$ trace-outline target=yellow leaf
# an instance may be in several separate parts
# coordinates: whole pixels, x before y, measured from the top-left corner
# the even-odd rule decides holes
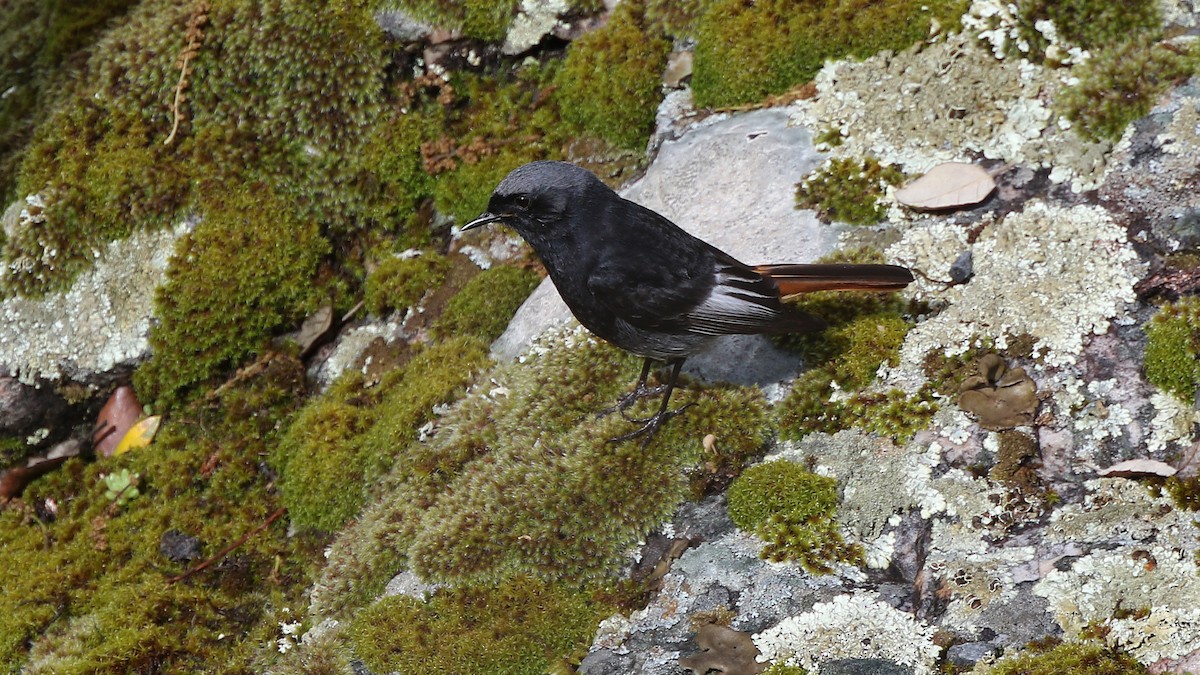
[[[131,427],[121,440],[113,452],[113,456],[117,456],[134,449],[145,447],[150,444],[157,431],[161,420],[161,416],[151,416],[140,421]]]

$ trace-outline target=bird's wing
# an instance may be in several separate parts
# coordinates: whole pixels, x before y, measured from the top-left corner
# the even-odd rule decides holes
[[[620,318],[637,327],[650,330],[718,335],[816,331],[824,326],[819,320],[786,307],[780,302],[779,293],[773,282],[744,265],[718,251],[710,273],[698,275],[672,270],[605,266],[595,269],[589,278],[588,286],[595,298]]]

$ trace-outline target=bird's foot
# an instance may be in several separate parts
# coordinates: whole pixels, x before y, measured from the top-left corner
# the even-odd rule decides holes
[[[643,437],[642,446],[645,447],[657,432],[667,421],[680,414],[695,403],[688,403],[674,410],[661,410],[651,417],[643,419],[624,417],[629,421],[643,426],[631,432],[607,440],[610,443],[618,443],[639,437]]]
[[[641,423],[645,421],[631,418],[626,415],[626,410],[639,400],[661,394],[667,389],[666,385],[661,385],[653,387],[648,387],[644,385],[640,385],[631,392],[623,395],[619,398],[615,406],[600,410],[596,415],[599,419],[615,412],[621,413],[622,417],[630,421]]]

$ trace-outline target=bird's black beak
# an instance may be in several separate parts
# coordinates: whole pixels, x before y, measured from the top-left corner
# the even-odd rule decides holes
[[[461,227],[459,231],[465,231],[477,228],[491,223],[500,221],[508,216],[505,214],[494,214],[490,212],[485,212]]]

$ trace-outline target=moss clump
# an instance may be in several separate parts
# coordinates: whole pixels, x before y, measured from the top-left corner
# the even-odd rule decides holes
[[[895,186],[904,181],[904,173],[894,165],[883,165],[874,158],[869,157],[861,160],[851,158],[841,159],[835,158],[797,184],[796,197],[797,208],[814,208],[822,220],[843,222],[856,225],[869,225],[878,223],[886,216],[887,208],[879,202],[888,185]]]
[[[280,505],[270,486],[274,478],[260,463],[276,443],[304,385],[303,365],[294,359],[279,356],[267,362],[239,388],[227,390],[215,404],[192,406],[162,425],[152,447],[91,463],[73,460],[29,485],[23,501],[0,511],[0,670],[7,672],[106,673],[208,671],[238,673],[263,672],[254,663],[262,647],[277,638],[283,607],[303,608],[305,590],[324,543],[304,536],[288,537],[282,521],[249,538],[221,562],[176,584],[167,580],[200,563],[200,559],[173,559],[159,549],[164,534],[173,529],[199,541],[201,558],[208,558],[262,524]],[[140,497],[117,507],[105,494],[103,475],[125,471],[140,476]],[[32,506],[51,500],[60,505],[54,518],[41,515]]]
[[[293,324],[317,306],[318,292],[313,283],[319,260],[330,248],[314,223],[297,220],[284,203],[265,190],[243,190],[225,196],[226,200],[206,210],[204,222],[179,242],[165,282],[157,294],[159,324],[150,331],[150,343],[155,355],[134,374],[141,400],[169,404],[177,401],[185,390],[264,350],[268,338],[280,327]]]
[[[989,675],[1134,675],[1148,673],[1146,667],[1127,654],[1116,652],[1098,644],[1062,643],[1052,647],[1036,647],[1027,652],[1002,659],[985,672]]]
[[[383,261],[366,280],[364,295],[365,306],[372,314],[381,315],[395,309],[404,309],[417,304],[425,293],[442,283],[449,268],[449,263],[445,256],[435,253],[425,253],[407,258],[391,257]]]
[[[502,265],[490,268],[475,276],[450,300],[441,316],[432,326],[434,334],[442,338],[460,335],[471,335],[490,343],[502,334],[512,316],[540,281],[539,277],[531,271],[515,267]]]
[[[561,111],[564,119],[586,134],[601,138],[620,148],[643,150],[653,126],[655,113],[660,100],[661,78],[670,44],[659,35],[647,32],[636,3],[621,3],[604,27],[586,34],[571,45],[558,79]]]
[[[762,552],[763,557],[773,561],[796,560],[812,574],[830,573],[834,562],[860,563],[863,555],[861,546],[848,544],[843,540],[834,517],[838,503],[836,480],[814,474],[793,462],[782,460],[760,464],[748,469],[732,483],[728,492],[728,505],[730,517],[739,528],[752,532],[767,542]]]
[[[598,622],[610,609],[593,603],[587,595],[528,577],[515,577],[496,587],[438,589],[427,601],[405,596],[390,596],[361,611],[350,628],[356,653],[373,672],[430,673],[493,673],[511,675],[543,675],[585,654]]]
[[[488,343],[473,335],[460,335],[430,345],[420,350],[403,366],[388,373],[380,384],[377,403],[373,411],[374,423],[362,440],[366,468],[371,476],[379,475],[392,465],[406,445],[417,439],[420,427],[433,417],[433,407],[454,400],[479,371],[489,363],[487,355]]]
[[[1020,37],[1029,47],[1028,55],[1019,53],[1015,44],[1008,46],[1013,56],[1027,56],[1036,61],[1044,60],[1049,43],[1044,34],[1035,27],[1038,22],[1048,20],[1053,22],[1057,35],[1068,43],[1089,50],[1103,49],[1122,42],[1135,35],[1153,35],[1161,31],[1161,20],[1159,6],[1155,0],[1135,0],[1117,3],[1099,2],[1092,0],[1025,0],[1018,5],[1018,29]]]
[[[1101,50],[1077,69],[1079,82],[1062,90],[1057,102],[1065,117],[1073,122],[1081,135],[1092,140],[1117,141],[1131,122],[1145,116],[1159,97],[1172,85],[1196,72],[1199,59],[1196,54],[1181,54],[1174,48],[1147,38],[1135,38]]]
[[[310,405],[295,419],[281,443],[281,452],[284,459],[281,493],[291,519],[297,527],[334,531],[356,514],[362,505],[364,477],[362,454],[359,447],[359,437],[367,420],[363,410],[336,400],[321,400]]]
[[[1147,379],[1162,390],[1189,404],[1195,400],[1200,382],[1200,297],[1187,297],[1163,306],[1145,326],[1147,338],[1144,366]]]
[[[460,29],[465,36],[491,42],[503,40],[519,6],[517,0],[404,0],[398,4],[418,18],[434,23],[440,27]]]
[[[434,406],[453,400],[487,361],[486,343],[466,335],[420,349],[406,364],[389,372],[378,386],[366,389],[357,373],[342,377],[326,396],[310,402],[291,424],[280,445],[277,463],[282,471],[282,496],[291,518],[298,527],[333,531],[358,513],[371,489],[389,469],[399,450],[417,438],[418,428],[432,417]]]
[[[933,22],[952,30],[969,3],[961,0],[942,0],[931,2],[854,0],[850,1],[819,0],[799,6],[786,0],[761,0],[751,3],[740,0],[716,0],[699,20],[693,84],[697,106],[728,106],[756,102],[771,94],[778,94],[811,79],[828,59],[848,57],[864,58],[885,49],[902,50],[928,36]]]

